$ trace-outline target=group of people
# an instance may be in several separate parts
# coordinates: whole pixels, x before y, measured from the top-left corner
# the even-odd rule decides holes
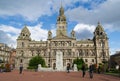
[[[90,78],[93,78],[93,65],[91,63],[89,67],[89,72]],[[85,64],[83,64],[81,69],[82,71],[82,77],[84,77],[86,72],[86,68]],[[19,73],[22,74],[23,68],[23,64],[21,62],[19,69]],[[71,72],[69,71],[70,69],[70,64],[67,64],[67,73]]]
[[[89,73],[91,80],[93,77],[93,71],[94,69],[92,64],[90,64],[89,69]],[[86,72],[86,68],[85,64],[83,64],[81,69],[82,71],[82,77],[84,77]]]
[[[91,80],[93,77],[93,72],[94,68],[92,64],[90,64],[89,69],[89,73]],[[83,64],[81,69],[82,71],[82,77],[84,77],[86,72],[86,68],[85,64]],[[67,64],[67,73],[71,72],[69,71],[70,69],[70,64]]]

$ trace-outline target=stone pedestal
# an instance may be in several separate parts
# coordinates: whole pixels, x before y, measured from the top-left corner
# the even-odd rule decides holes
[[[41,69],[41,64],[38,64],[38,69],[36,70],[40,71]]]
[[[57,51],[56,54],[56,70],[59,71],[63,71],[64,70],[63,67],[63,53],[61,51]]]
[[[77,66],[78,65],[74,64],[74,68],[73,69],[74,71],[78,71]]]
[[[41,71],[53,71],[53,69],[51,68],[47,68],[41,67],[41,64],[38,64],[38,69],[36,70]]]

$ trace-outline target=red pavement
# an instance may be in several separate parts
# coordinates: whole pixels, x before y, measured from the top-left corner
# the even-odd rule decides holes
[[[94,74],[94,75],[93,79],[90,79],[88,73],[85,74],[87,75],[83,78],[82,79],[81,75],[82,77],[81,72],[72,72],[68,73],[64,72],[37,72],[23,71],[23,73],[21,74],[19,74],[19,71],[11,71],[13,72],[8,72],[0,73],[0,81],[120,81],[120,78],[118,77],[116,77],[108,75],[98,74]]]

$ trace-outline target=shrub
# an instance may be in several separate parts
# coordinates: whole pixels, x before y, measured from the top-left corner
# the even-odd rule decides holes
[[[83,64],[85,64],[82,58],[78,59],[80,58],[76,58],[75,60],[74,58],[73,64],[77,64],[78,71],[79,70],[81,70]]]
[[[40,56],[36,56],[34,57],[29,61],[29,65],[28,69],[37,69],[38,68],[38,64],[41,64],[42,67],[45,67],[45,60]]]

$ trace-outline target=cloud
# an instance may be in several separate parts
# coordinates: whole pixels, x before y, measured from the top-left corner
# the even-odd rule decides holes
[[[7,25],[0,25],[0,29],[4,31],[5,32],[13,34],[18,34],[19,31],[20,33],[20,29],[18,29],[14,27]]]
[[[93,33],[95,29],[95,26],[94,25],[80,24],[81,23],[77,24],[74,28],[75,33],[76,31],[76,37],[79,39],[88,39],[93,37]]]
[[[66,14],[68,19],[71,21],[75,21],[80,23],[91,24],[95,24],[99,21],[103,24],[101,25],[105,25],[105,28],[109,29],[110,28],[106,26],[109,26],[105,24],[109,24],[110,27],[111,25],[110,31],[112,27],[114,31],[115,28],[115,31],[118,30],[120,31],[120,26],[119,28],[120,24],[120,16],[119,18],[120,14],[120,9],[119,11],[120,6],[119,3],[120,5],[120,0],[106,0],[106,1],[98,5],[97,6],[91,3],[92,9],[90,9],[90,10],[82,6],[79,6],[75,8],[69,9],[67,10],[65,14]]]
[[[10,46],[15,44],[17,43],[13,40],[12,40],[11,36],[5,33],[4,31],[0,30],[0,43],[4,43],[9,45]]]
[[[35,1],[31,0],[32,1],[28,0],[22,0],[18,1],[14,0],[4,1],[6,0],[1,0],[0,3],[0,13],[1,11],[0,15],[4,16],[5,15],[12,16],[16,15],[20,15],[24,17],[25,19],[30,20],[36,20],[40,17],[44,15],[51,15],[52,11],[51,13],[51,0],[45,0],[47,1],[41,0],[33,0]]]
[[[5,43],[9,45],[9,46],[14,45],[12,46],[16,47],[16,43],[17,41],[16,40],[20,34],[20,33],[22,29],[19,29],[12,26],[4,25],[0,25],[0,29],[1,27],[0,32],[0,41],[1,43]],[[43,28],[42,29],[43,25],[44,24],[40,23],[34,26],[27,26],[31,34],[32,41],[33,40],[39,41],[42,40],[47,40],[48,32],[48,30]],[[55,26],[54,28],[53,26],[55,25],[51,25],[51,29],[52,27],[51,31],[53,34],[54,37],[56,32]]]
[[[115,53],[120,51],[120,48],[110,48],[110,55],[114,55]]]
[[[120,16],[119,18],[120,10],[119,12],[120,4],[120,0],[93,0],[64,0],[64,2],[62,4],[66,11],[65,10],[67,18],[71,21],[75,21],[88,24],[94,24],[99,21],[100,21],[106,24],[110,24],[117,28],[119,28],[115,26],[120,25]],[[44,15],[45,16],[50,16],[59,11],[60,6],[61,2],[60,0],[45,0],[47,1],[41,0],[20,0],[16,2],[16,0],[10,0],[8,1],[4,0],[0,0],[0,16],[14,16],[19,15],[23,17],[27,20],[29,21],[33,21],[36,20]],[[83,5],[88,3],[91,8],[89,11],[88,6]],[[79,5],[77,6],[74,4],[78,3]]]
[[[4,17],[7,16],[21,16],[25,18],[26,20],[30,21],[34,21],[43,16],[50,16],[54,13],[58,12],[61,5],[60,0],[17,0],[19,1],[14,0],[10,0],[8,1],[4,0],[0,0],[0,16]],[[72,5],[72,3],[74,3],[79,0],[73,0],[75,1],[69,0],[65,0],[63,4],[64,8],[66,6]]]
[[[31,32],[31,36],[32,40],[38,40],[36,41],[45,40],[43,41],[47,40],[48,34],[48,30],[41,27],[43,26],[42,23],[40,23],[35,26],[27,26],[30,32]],[[51,30],[51,31],[53,34],[54,37],[55,33],[56,30],[54,28],[52,29]],[[53,26],[52,25],[52,27],[53,27]]]
[[[14,45],[12,46],[16,47],[16,40],[20,32],[20,29],[18,29],[14,27],[6,25],[0,25],[0,41],[1,43],[5,43],[9,45],[9,46]]]
[[[33,27],[32,26],[28,26],[29,31],[30,29],[31,35],[32,40],[46,40],[47,38],[47,34],[48,30],[40,28],[42,27],[42,23],[39,24]]]
[[[61,0],[17,0],[19,1],[13,0],[7,0],[9,1],[4,0],[0,0],[0,16],[16,16],[18,15],[24,17],[26,20],[31,21],[37,20],[39,18],[44,15],[44,16],[48,15],[46,16],[50,16],[55,13],[58,12],[61,5]],[[83,3],[92,2],[88,0],[65,0],[63,1],[62,2],[63,7],[75,7],[75,5],[74,4],[78,2],[79,3]]]

